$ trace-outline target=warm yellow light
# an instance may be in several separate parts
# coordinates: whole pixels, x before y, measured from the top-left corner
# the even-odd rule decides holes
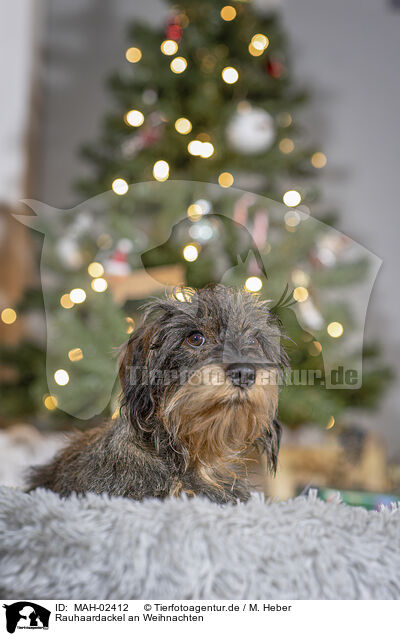
[[[154,164],[153,169],[153,175],[156,180],[162,182],[167,180],[169,175],[169,165],[166,161],[162,160],[159,160]]]
[[[140,49],[136,47],[131,47],[129,48],[128,48],[125,55],[127,60],[132,63],[136,63],[139,62],[142,57],[142,53]]]
[[[264,53],[264,49],[261,49],[255,48],[252,42],[250,42],[248,48],[250,54],[255,57],[260,56]]]
[[[214,146],[209,142],[203,142],[201,148],[200,152],[200,156],[203,158],[207,158],[211,157],[214,152]]]
[[[58,385],[63,386],[67,385],[69,381],[69,375],[67,371],[63,369],[59,369],[54,373],[54,377],[55,381]]]
[[[294,289],[293,294],[293,298],[298,302],[303,302],[308,299],[309,294],[308,289],[302,286],[299,286]]]
[[[135,326],[134,320],[130,317],[126,317],[125,320],[127,324],[126,331],[127,334],[131,334],[134,330]]]
[[[86,299],[86,293],[83,289],[79,288],[72,289],[69,295],[70,299],[73,303],[78,304],[83,303]]]
[[[258,50],[263,51],[267,48],[269,44],[269,40],[268,39],[265,35],[261,34],[257,34],[252,37],[252,38],[251,42],[254,48]]]
[[[170,66],[171,69],[174,73],[179,74],[183,72],[184,72],[187,67],[187,60],[183,57],[176,57],[171,61]]]
[[[133,127],[138,127],[142,125],[144,121],[144,116],[142,112],[138,110],[131,110],[127,112],[125,116],[125,120],[127,124]]]
[[[175,297],[178,301],[183,302],[191,303],[192,301],[192,297],[195,292],[194,288],[189,287],[185,287],[180,290],[179,290],[175,293]]]
[[[184,246],[183,253],[184,259],[189,262],[191,262],[195,261],[198,257],[198,249],[195,245],[191,244]]]
[[[222,72],[222,77],[225,82],[229,84],[233,84],[234,83],[238,80],[239,76],[239,74],[237,70],[233,67],[225,67]]]
[[[252,292],[257,292],[261,290],[262,286],[262,281],[259,277],[255,276],[250,276],[245,282],[245,287],[247,291]]]
[[[231,5],[227,5],[222,8],[220,12],[221,18],[225,21],[231,21],[236,17],[237,13],[236,9],[232,6]]]
[[[73,362],[75,362],[81,360],[83,357],[83,353],[81,349],[79,348],[73,348],[75,349],[71,349],[68,353],[68,358]]]
[[[88,268],[88,272],[91,277],[96,278],[101,277],[104,273],[104,268],[102,264],[98,262],[93,262],[89,264]]]
[[[228,188],[232,186],[234,182],[234,178],[232,174],[228,172],[224,172],[220,174],[218,178],[218,182],[221,187]]]
[[[203,213],[202,207],[200,205],[196,204],[190,204],[187,210],[188,217],[193,221],[197,221],[202,217]]]
[[[326,165],[327,161],[327,159],[324,153],[320,152],[317,152],[312,155],[311,160],[312,165],[316,168],[322,168]]]
[[[129,188],[128,184],[125,180],[121,178],[116,178],[112,183],[112,190],[118,195],[123,195],[127,193]]]
[[[288,190],[283,196],[283,203],[289,207],[294,207],[298,205],[301,201],[301,196],[299,192],[295,190]]]
[[[106,280],[104,278],[98,277],[100,278],[96,278],[91,282],[91,286],[93,290],[94,291],[100,293],[104,292],[108,288],[108,284]]]
[[[181,134],[185,135],[191,132],[192,128],[192,126],[191,122],[187,118],[181,117],[176,120],[175,125],[175,129]]]
[[[335,423],[335,419],[332,415],[326,427],[328,430],[334,427]]]
[[[60,302],[61,306],[66,309],[72,308],[74,305],[75,304],[71,299],[69,294],[65,294],[61,297]]]
[[[285,138],[280,141],[279,146],[280,151],[284,153],[284,154],[288,154],[292,152],[294,148],[294,142],[289,138]]]
[[[58,401],[56,397],[51,395],[45,395],[43,399],[44,404],[46,408],[47,409],[51,411],[56,409],[58,405]]]
[[[305,272],[299,269],[294,269],[291,276],[293,283],[297,286],[306,286],[309,284],[310,280],[310,276]]]
[[[5,308],[1,313],[1,320],[6,324],[12,324],[16,321],[17,317],[17,315],[14,309],[10,308]]]
[[[202,148],[203,143],[199,140],[192,140],[188,145],[188,151],[191,155],[198,156],[200,155]]]
[[[163,54],[168,55],[173,55],[177,52],[178,48],[178,45],[176,41],[172,40],[166,40],[162,42],[161,47],[160,47]]]
[[[333,338],[337,338],[341,336],[342,336],[344,330],[343,325],[339,322],[333,321],[335,322],[332,322],[328,325],[327,330],[328,334]]]

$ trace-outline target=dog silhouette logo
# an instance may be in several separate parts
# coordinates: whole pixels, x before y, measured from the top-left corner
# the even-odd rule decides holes
[[[37,604],[30,601],[20,601],[9,605],[5,604],[2,606],[5,608],[6,616],[6,626],[8,633],[13,634],[16,629],[48,629],[49,621],[51,612],[47,609]]]

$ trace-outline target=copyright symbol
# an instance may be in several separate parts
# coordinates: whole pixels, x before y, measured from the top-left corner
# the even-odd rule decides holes
[[[146,604],[145,603],[144,608],[146,611],[150,611],[152,608],[151,604]]]

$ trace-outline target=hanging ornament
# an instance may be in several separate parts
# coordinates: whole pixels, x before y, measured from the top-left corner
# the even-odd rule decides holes
[[[276,79],[280,78],[284,73],[285,72],[285,68],[282,62],[279,60],[275,58],[269,58],[266,64],[266,69],[268,74],[272,77]]]
[[[182,28],[179,23],[178,23],[176,18],[173,18],[168,21],[167,25],[166,34],[167,39],[169,39],[173,40],[179,43],[182,37]]]
[[[129,275],[132,270],[128,260],[128,255],[132,250],[132,242],[128,239],[125,238],[118,241],[116,248],[105,263],[105,272],[110,275],[121,276],[121,277]]]
[[[227,130],[227,136],[228,142],[233,149],[240,153],[249,155],[262,153],[269,149],[274,142],[276,134],[274,121],[271,115],[263,109],[258,108],[254,108],[249,105],[246,109],[241,109],[237,111],[228,125]]]

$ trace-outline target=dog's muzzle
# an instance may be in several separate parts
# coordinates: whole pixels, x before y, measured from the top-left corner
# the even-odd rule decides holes
[[[254,366],[250,364],[239,363],[235,363],[229,365],[226,370],[226,375],[234,386],[243,388],[247,388],[251,386],[255,383],[256,377],[256,372]]]

